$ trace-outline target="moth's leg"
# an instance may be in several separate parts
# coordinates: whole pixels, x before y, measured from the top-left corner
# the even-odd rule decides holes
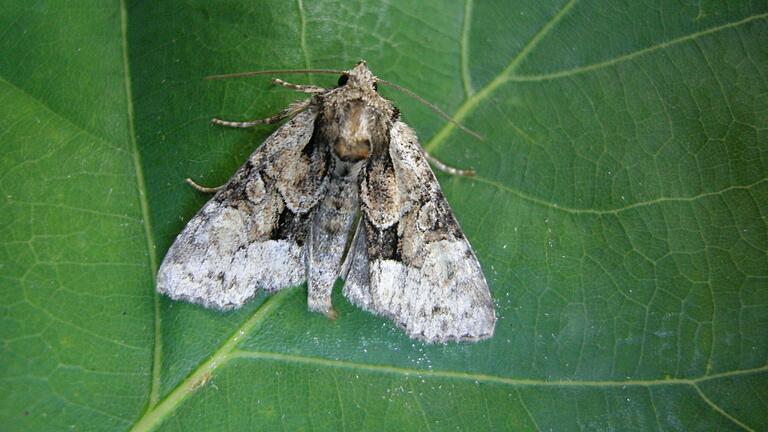
[[[475,170],[465,170],[451,167],[443,163],[437,159],[431,156],[425,151],[423,153],[426,159],[436,168],[441,171],[451,175],[464,176],[475,176]]]
[[[305,109],[310,105],[311,99],[293,103],[275,115],[267,118],[241,122],[228,121],[215,118],[212,119],[212,123],[223,126],[239,128],[248,128],[259,125],[276,123],[286,118],[292,117]]]
[[[305,85],[289,83],[282,80],[278,78],[273,78],[272,81],[274,83],[290,89],[302,92],[309,93],[321,93],[327,90],[324,88],[312,85]]]
[[[185,181],[188,184],[196,190],[200,192],[207,193],[214,193],[222,189],[225,185],[221,185],[217,187],[205,187],[198,184],[188,177]]]

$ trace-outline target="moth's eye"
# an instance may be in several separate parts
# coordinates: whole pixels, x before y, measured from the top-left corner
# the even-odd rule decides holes
[[[373,86],[374,91],[378,91],[378,89],[377,82],[375,82],[374,81]]]
[[[349,78],[350,77],[346,74],[344,74],[340,76],[338,80],[338,85],[339,87],[344,86],[347,82]]]

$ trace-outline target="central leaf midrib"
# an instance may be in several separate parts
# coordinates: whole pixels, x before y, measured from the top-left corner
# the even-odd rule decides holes
[[[188,396],[200,385],[209,379],[214,370],[228,361],[242,339],[250,334],[258,325],[264,321],[269,314],[283,302],[285,298],[297,290],[282,290],[273,295],[262,303],[243,324],[236,329],[223,344],[198,366],[182,381],[162,399],[156,404],[148,409],[132,427],[132,431],[143,431],[150,430],[163,421]]]
[[[509,64],[493,79],[480,90],[467,99],[451,117],[455,122],[460,123],[482,101],[486,99],[499,87],[507,82],[508,78],[538,44],[572,8],[576,4],[577,0],[571,0],[564,6],[544,24],[513,58]],[[439,145],[443,143],[456,127],[455,123],[449,122],[428,141],[423,147],[426,151],[434,151]]]
[[[548,32],[572,7],[577,1],[572,0],[554,15],[499,74],[481,89],[465,100],[451,118],[460,124],[483,100],[488,98],[497,88],[507,83],[516,82],[541,81],[566,77],[572,75],[588,72],[630,60],[634,58],[689,41],[725,30],[735,28],[757,20],[768,18],[768,13],[752,15],[737,21],[726,23],[666,41],[613,58],[592,64],[555,72],[538,75],[514,75],[515,70]],[[423,146],[425,150],[432,151],[439,147],[456,128],[455,124],[449,122],[441,129]]]
[[[515,69],[571,8],[577,0],[571,0],[548,21],[500,73],[480,90],[465,99],[451,118],[459,124],[483,101],[501,86],[513,82],[536,81],[561,78],[609,66],[682,43],[694,40],[700,37],[741,26],[754,21],[768,18],[768,13],[757,14],[682,36],[645,48],[594,64],[542,75],[514,75]],[[512,193],[527,201],[561,211],[574,214],[592,214],[596,215],[615,214],[631,209],[663,202],[675,202],[694,201],[707,196],[712,196],[739,189],[748,190],[768,179],[764,178],[747,185],[733,185],[718,191],[705,192],[689,197],[660,197],[649,200],[635,202],[624,206],[606,209],[594,209],[573,207],[562,205],[534,196],[491,179],[480,176],[474,176],[468,179],[486,184],[505,192]],[[448,122],[422,147],[427,151],[432,152],[445,142],[456,127],[455,123]],[[463,44],[468,42],[462,37],[462,80],[466,79],[463,65],[465,53]],[[518,133],[522,132],[515,128]]]

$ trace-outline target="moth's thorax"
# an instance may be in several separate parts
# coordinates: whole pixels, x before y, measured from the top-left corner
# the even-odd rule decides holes
[[[320,113],[321,119],[319,123],[324,130],[323,134],[334,153],[342,161],[354,162],[365,159],[373,152],[385,150],[388,144],[387,131],[392,127],[392,106],[388,101],[375,93],[371,94],[361,89],[351,88],[336,88],[333,93],[328,95],[323,102],[323,108]]]
[[[345,72],[339,79],[339,86],[328,90],[318,95],[315,100],[320,107],[315,125],[321,129],[321,134],[337,158],[345,162],[357,162],[368,158],[371,154],[387,150],[389,142],[388,133],[392,126],[395,110],[391,103],[376,92],[376,78],[362,60],[353,68]]]

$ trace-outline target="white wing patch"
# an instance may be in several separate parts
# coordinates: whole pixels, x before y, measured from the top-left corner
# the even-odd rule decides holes
[[[174,299],[187,301],[222,310],[239,307],[255,295],[259,287],[269,291],[301,284],[304,280],[302,248],[294,242],[286,240],[254,241],[248,238],[249,226],[253,226],[249,213],[230,208],[221,209],[219,205],[209,205],[187,226],[166,256],[158,274],[158,290]]]

